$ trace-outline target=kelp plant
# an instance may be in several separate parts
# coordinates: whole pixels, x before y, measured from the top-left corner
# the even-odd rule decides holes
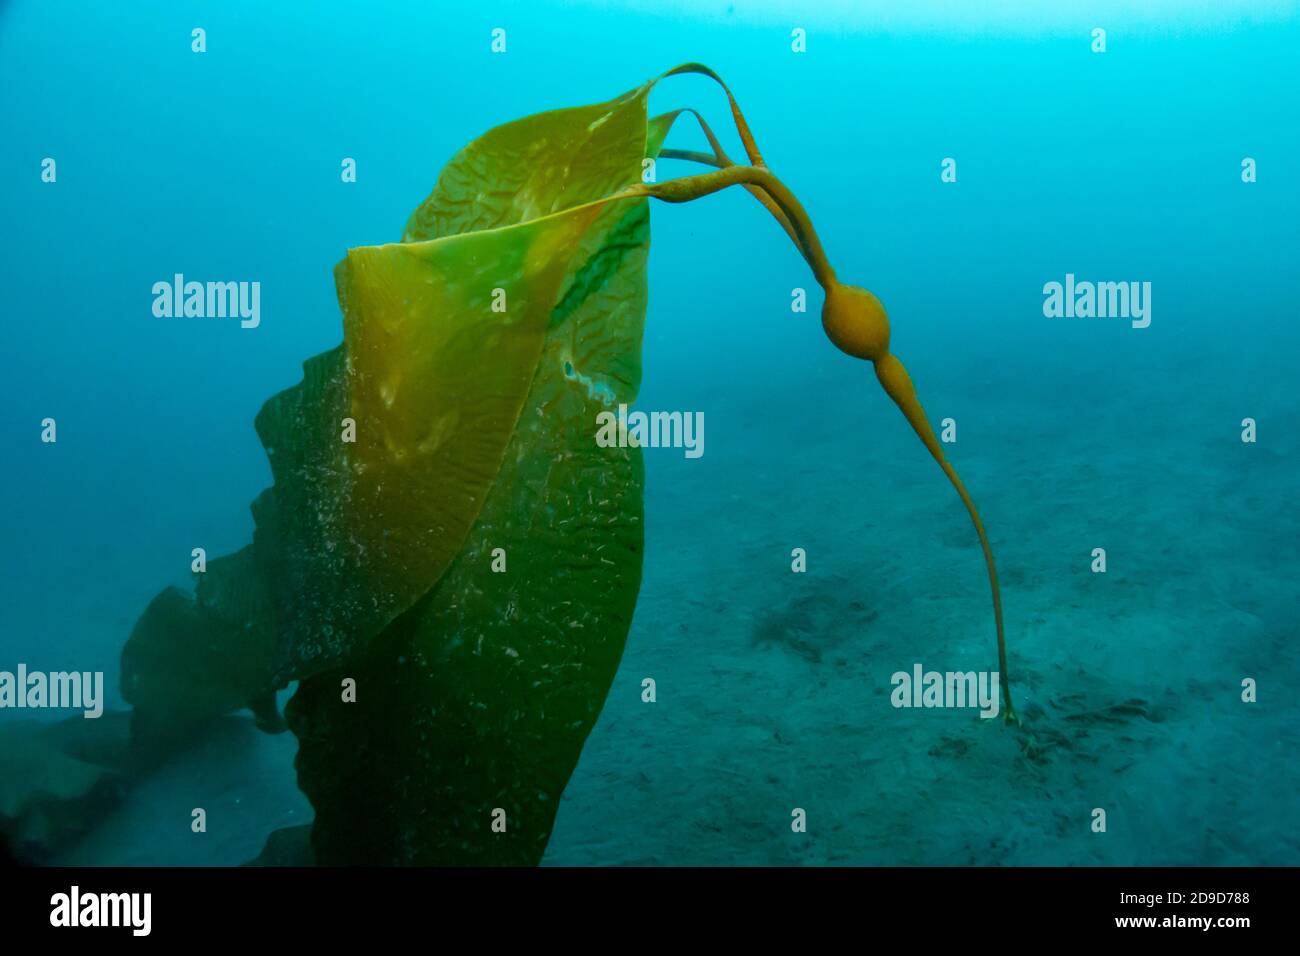
[[[643,468],[639,447],[597,447],[592,424],[605,405],[632,402],[639,387],[651,199],[680,204],[738,184],[758,198],[789,236],[824,290],[823,327],[838,349],[873,363],[877,378],[961,496],[983,547],[992,592],[1005,713],[1012,717],[997,574],[977,508],[937,442],[902,363],[890,353],[887,313],[870,291],[839,282],[803,206],[766,165],[731,91],[708,67],[687,63],[609,102],[533,115],[492,129],[453,157],[397,243],[352,249],[334,271],[345,333],[342,345],[305,363],[303,382],[270,399],[255,420],[275,481],[252,505],[257,530],[249,547],[208,564],[193,597],[171,587],[149,605],[123,651],[123,693],[133,705],[132,741],[142,766],[186,741],[201,721],[249,705],[267,730],[279,727],[273,692],[298,681],[284,718],[300,742],[297,779],[316,810],[309,855],[317,863],[533,864],[542,858],[560,798],[614,678],[635,606],[642,566]],[[708,75],[725,90],[748,163],[732,163],[704,119],[690,109],[647,118],[647,98],[660,78],[685,73]],[[712,152],[661,149],[674,121],[688,111],[698,120]],[[658,157],[700,162],[711,171],[658,183],[642,181],[643,163]],[[271,846],[293,845],[282,831]]]

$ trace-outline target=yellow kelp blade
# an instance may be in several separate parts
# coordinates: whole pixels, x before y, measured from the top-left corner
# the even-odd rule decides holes
[[[346,342],[339,397],[311,408],[297,395],[269,403],[257,420],[276,479],[275,544],[279,579],[277,674],[298,679],[346,658],[429,590],[459,550],[497,474],[537,365],[543,338],[572,254],[594,210],[537,229],[511,229],[465,234],[434,242],[354,249],[337,271]],[[294,448],[293,436],[306,420],[315,424],[311,447]]]
[[[302,682],[285,715],[299,740],[299,783],[316,810],[312,844],[318,863],[531,864],[541,859],[563,791],[617,670],[636,601],[642,562],[642,469],[640,449],[597,446],[597,413],[635,397],[645,300],[648,211],[643,201],[618,204],[619,219],[605,236],[604,251],[587,259],[600,274],[587,273],[556,309],[528,395],[497,478],[459,555],[434,589],[347,665]],[[357,681],[357,702],[340,703],[340,688],[347,677]],[[560,222],[534,222],[512,228],[527,232],[558,230]]]
[[[237,556],[215,560],[195,602],[168,602],[127,649],[138,719],[153,727],[265,699],[265,688],[298,679],[290,720],[301,739],[300,781],[318,809],[315,843],[322,861],[536,861],[545,845],[558,799],[613,679],[635,603],[641,564],[642,465],[637,449],[596,446],[597,410],[634,399],[639,383],[649,213],[644,201],[594,202],[640,178],[647,137],[645,87],[605,104],[544,114],[485,135],[460,153],[411,222],[407,243],[354,249],[335,271],[345,332],[343,345],[305,363],[303,382],[268,401],[256,420],[276,482],[254,502],[255,543]],[[477,809],[459,836],[446,833],[446,821],[481,805],[508,800],[518,839],[479,844]],[[196,662],[230,676],[190,706],[166,689],[169,676],[190,687]],[[157,641],[169,622],[200,641]],[[343,702],[342,679],[356,680],[356,703]]]
[[[496,479],[458,556],[434,589],[347,665],[302,682],[285,715],[299,740],[298,780],[317,812],[311,840],[316,863],[533,864],[542,858],[558,803],[614,678],[634,610],[641,572],[643,471],[639,448],[599,448],[595,440],[598,413],[636,399],[646,299],[649,214],[645,201],[622,201],[523,224],[504,231],[528,234],[539,248],[569,239],[573,223],[584,223],[562,294],[555,304],[529,391]],[[622,149],[631,181],[638,177],[642,155],[657,150],[661,134],[646,148],[644,114],[634,148]],[[339,687],[346,678],[358,681],[357,702],[341,705]],[[385,246],[371,254],[395,259],[398,250]],[[591,117],[562,110],[585,126]]]
[[[263,535],[278,567],[276,676],[300,678],[346,658],[433,586],[459,550],[498,471],[538,361],[543,336],[557,302],[569,298],[588,261],[627,208],[589,209],[533,230],[507,228],[594,200],[638,177],[646,147],[645,87],[603,104],[539,114],[492,130],[457,154],[407,226],[407,239],[434,237],[434,241],[355,249],[335,272],[346,331],[344,349],[318,376],[267,404],[257,421],[276,479],[272,533]],[[340,442],[346,420],[355,423],[355,442]]]
[[[608,102],[528,117],[498,128],[471,143],[451,161],[432,194],[411,217],[407,238],[449,240],[388,259],[359,249],[336,269],[336,281],[345,318],[345,343],[304,363],[304,381],[267,401],[256,421],[276,482],[252,504],[256,525],[252,548],[211,562],[193,601],[178,591],[151,604],[123,653],[123,695],[136,707],[136,723],[152,750],[189,736],[195,723],[253,701],[264,703],[271,689],[343,660],[435,584],[461,546],[494,478],[540,354],[543,333],[556,301],[580,297],[575,285],[599,238],[557,247],[532,244],[533,234],[484,232],[593,200],[637,177],[645,151],[645,86]],[[624,203],[599,213],[592,234],[603,234],[627,212]],[[610,370],[611,378],[635,388],[640,366]],[[411,289],[401,300],[385,296],[389,278]],[[190,676],[209,674],[204,690],[193,690]]]
[[[607,102],[540,113],[499,125],[464,147],[444,168],[431,195],[412,213],[403,235],[403,242],[419,241],[516,224],[573,208],[611,195],[639,177],[646,151],[646,99],[652,84],[647,84]]]

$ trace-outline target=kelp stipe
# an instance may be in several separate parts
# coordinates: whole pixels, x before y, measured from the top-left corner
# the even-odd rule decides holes
[[[671,203],[688,202],[738,184],[750,191],[774,216],[802,254],[825,293],[822,321],[825,334],[837,348],[849,355],[872,362],[880,384],[948,478],[968,512],[984,555],[993,605],[1004,716],[1010,722],[1018,723],[1010,692],[1001,597],[995,561],[983,523],[974,502],[953,466],[946,460],[903,363],[889,351],[890,326],[883,304],[865,288],[839,283],[806,211],[791,191],[767,167],[732,92],[715,72],[700,63],[687,63],[666,72],[660,78],[686,73],[699,73],[715,79],[726,93],[750,165],[736,165],[727,157],[707,123],[694,110],[714,154],[664,149],[662,157],[700,162],[717,168],[716,172],[629,187],[622,196],[647,196]],[[674,118],[684,110],[665,116],[669,126]]]

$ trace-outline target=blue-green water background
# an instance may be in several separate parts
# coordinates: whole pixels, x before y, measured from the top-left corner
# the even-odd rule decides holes
[[[190,548],[233,552],[252,535],[248,504],[271,478],[251,423],[263,400],[300,379],[300,363],[341,338],[331,268],[348,247],[394,241],[448,158],[486,128],[535,111],[607,99],[684,60],[705,61],[729,81],[770,164],[809,209],[839,275],[877,292],[932,420],[953,416],[960,432],[949,454],[980,504],[1002,567],[1013,675],[1050,756],[1029,761],[1014,735],[967,712],[899,712],[888,707],[889,675],[918,661],[941,669],[994,667],[984,568],[960,503],[865,367],[831,349],[819,329],[820,292],[786,238],[750,197],[736,190],[685,206],[655,207],[641,408],[704,411],[707,453],[647,452],[647,555],[643,589],[623,668],[558,817],[550,863],[1297,863],[1297,463],[1300,243],[1300,19],[1285,11],[1193,21],[1071,12],[974,28],[863,10],[808,23],[808,53],[789,50],[800,14],[705,5],[706,13],[524,4],[97,4],[17,2],[0,7],[0,248],[5,373],[0,388],[0,666],[106,671],[116,707],[117,654],[137,614],[165,583],[186,584]],[[292,742],[278,738],[279,784],[258,773],[228,834],[198,849],[158,827],[89,846],[78,861],[241,862],[292,809]],[[152,316],[150,287],[173,275],[262,282],[262,327]],[[1065,276],[1153,283],[1153,324],[1043,318],[1041,286]],[[740,155],[721,91],[695,76],[661,83],[651,109],[697,107]],[[154,800],[188,808],[223,771],[193,759]],[[809,834],[790,833],[790,808],[809,808]],[[790,575],[790,548],[808,549],[809,574]],[[1108,548],[1108,574],[1088,573],[1092,548]],[[791,288],[810,289],[808,314],[791,314]],[[660,703],[640,703],[642,677],[657,678]],[[58,419],[58,445],[38,441],[43,417]],[[1109,807],[1109,832],[1092,834],[1089,812]],[[1243,677],[1259,681],[1259,703],[1239,702]],[[1090,52],[1091,27],[1108,29],[1108,52]],[[1238,440],[1245,416],[1259,421],[1258,444]],[[358,182],[340,183],[341,158],[357,159]],[[190,52],[192,27],[207,29],[208,53]],[[508,53],[490,53],[492,28],[507,29]],[[958,160],[958,183],[940,182],[942,158]],[[58,184],[40,182],[45,156],[58,160]],[[1258,160],[1259,182],[1241,183],[1244,156]],[[685,125],[671,145],[701,146]],[[665,161],[660,178],[692,170]]]

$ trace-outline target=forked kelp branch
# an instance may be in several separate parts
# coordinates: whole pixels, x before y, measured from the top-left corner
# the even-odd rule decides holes
[[[700,127],[713,151],[711,155],[701,152],[665,149],[661,150],[659,155],[663,158],[689,159],[719,168],[734,165],[704,117],[697,111],[692,108],[681,108],[658,119],[670,125],[682,114],[690,114]]]
[[[681,74],[697,74],[704,75],[714,80],[724,91],[727,95],[738,134],[742,142],[751,165],[761,166],[765,164],[746,121],[734,96],[725,82],[710,67],[694,62],[680,65],[662,74],[659,79]]]
[[[670,149],[661,149],[658,155],[662,158],[692,161],[721,169],[735,165],[727,154],[703,116],[693,109],[685,108],[659,118],[670,125],[679,114],[689,113],[696,119],[713,150],[712,155],[698,151]],[[745,187],[774,217],[807,260],[808,254],[791,222],[778,203],[761,186],[751,183],[744,183]]]
[[[651,87],[660,80],[673,75],[695,74],[707,76],[721,87],[728,99],[737,132],[751,167],[766,169],[766,165],[739,104],[728,86],[717,73],[707,66],[697,63],[687,63],[669,70],[651,82]],[[814,258],[811,251],[792,222],[788,211],[780,201],[759,184],[747,181],[744,186],[778,221],[804,257],[815,270]],[[701,115],[691,110],[695,114],[712,146],[719,162],[709,164],[724,167],[732,164]],[[662,155],[673,159],[672,151],[665,151]]]
[[[741,184],[758,187],[770,197],[788,222],[798,249],[808,262],[820,284],[826,289],[837,281],[808,215],[791,191],[765,167],[732,165],[707,173],[650,184],[637,184],[627,188],[615,198],[647,196],[675,204],[688,202],[719,191],[733,185]]]
[[[890,329],[887,314],[878,299],[865,288],[839,283],[807,213],[793,193],[766,167],[734,95],[717,74],[701,64],[689,63],[669,71],[662,76],[690,73],[705,74],[720,84],[726,93],[751,166],[725,165],[726,156],[703,120],[699,120],[716,154],[712,163],[705,154],[699,154],[707,164],[721,166],[716,171],[652,184],[637,184],[610,198],[646,196],[672,203],[688,202],[740,183],[756,195],[786,229],[825,292],[823,327],[833,344],[849,355],[872,361],[880,383],[950,481],[967,510],[978,537],[985,560],[994,610],[1001,687],[1006,720],[1017,721],[1010,693],[999,583],[994,558],[979,512],[955,469],[946,459],[930,425],[907,372],[900,360],[889,352]],[[665,150],[661,155],[696,159]]]
[[[723,168],[730,164],[718,160],[715,154],[706,153],[698,151],[667,148],[660,151],[659,158],[675,159],[694,162],[719,168]]]

